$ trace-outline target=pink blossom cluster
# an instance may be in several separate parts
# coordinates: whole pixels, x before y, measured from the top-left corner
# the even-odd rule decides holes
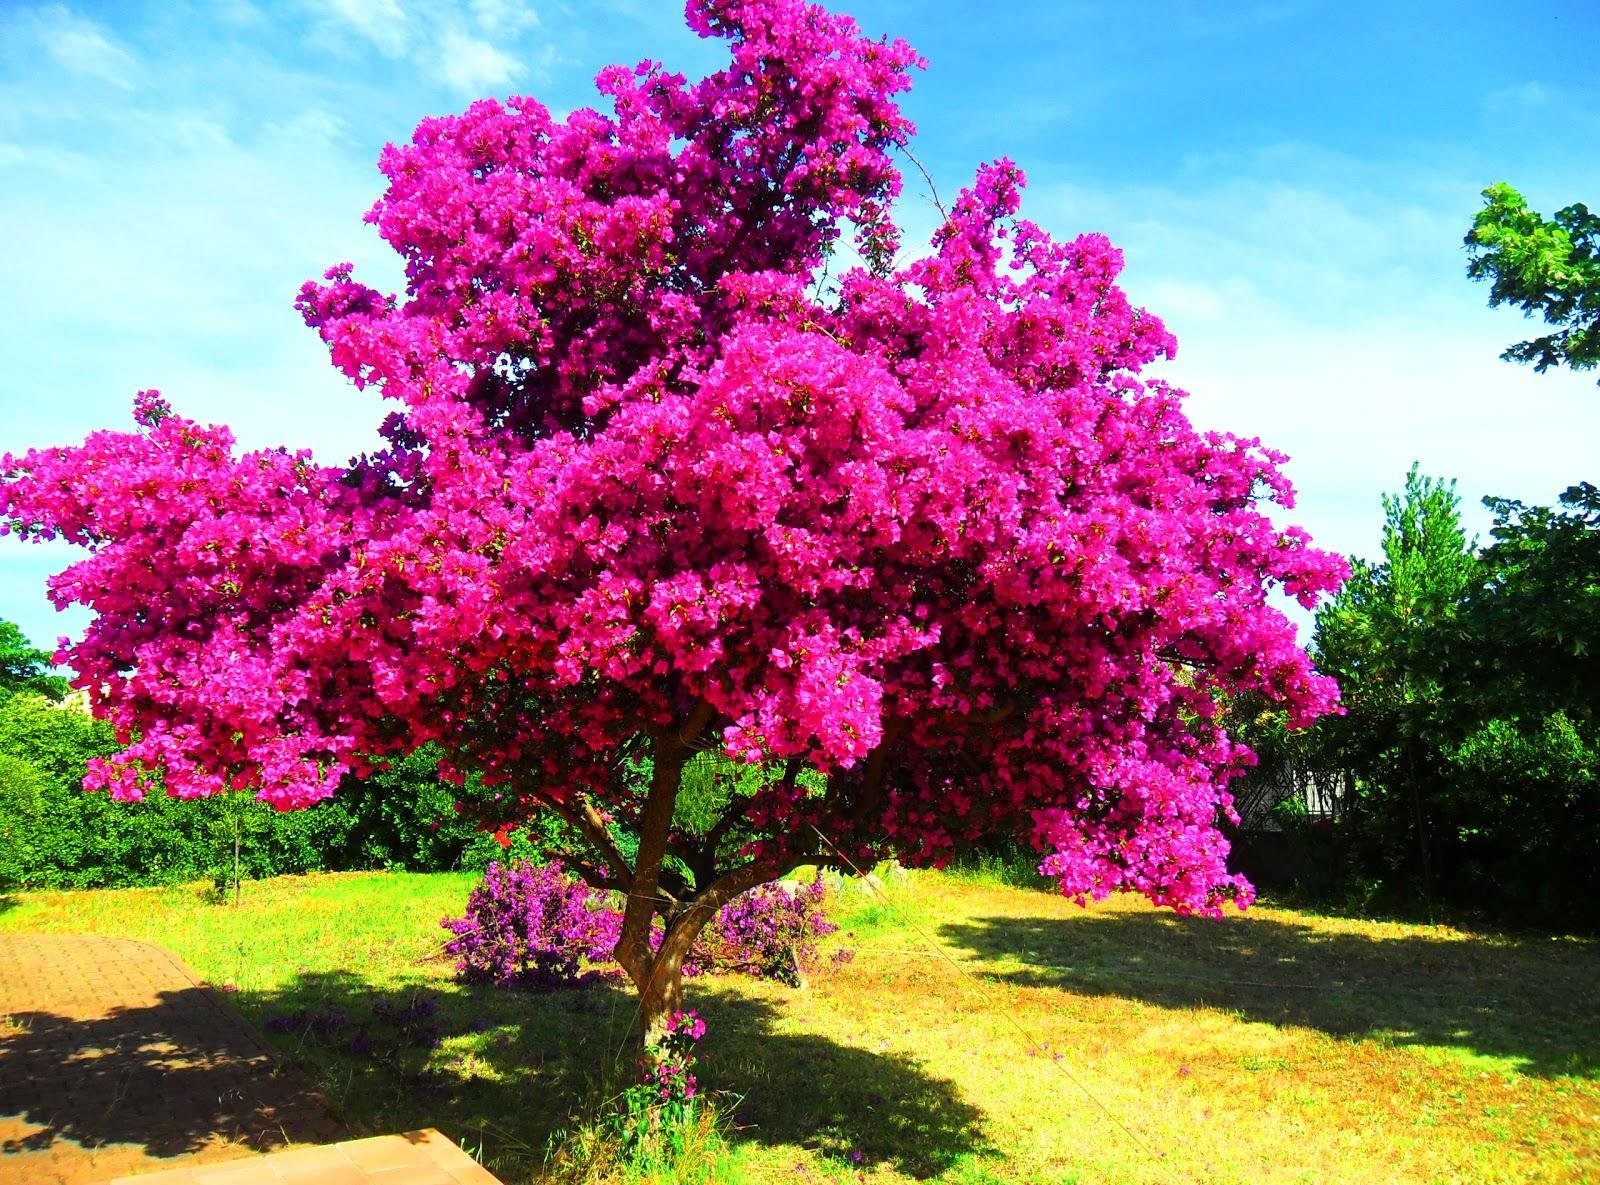
[[[129,747],[93,769],[90,782],[136,798],[150,769],[180,796],[243,787],[284,808],[326,797],[344,774],[431,739],[505,789],[507,810],[591,799],[625,825],[641,803],[609,774],[628,739],[697,713],[729,754],[751,762],[800,760],[826,779],[771,781],[748,806],[749,855],[778,860],[823,836],[843,855],[939,864],[960,844],[1004,832],[1033,838],[1065,892],[1083,899],[1127,887],[1187,911],[1248,899],[1216,830],[1229,778],[1252,759],[1217,723],[1219,701],[1254,690],[1305,724],[1336,704],[1267,594],[1278,588],[1309,606],[1343,579],[1344,562],[1270,519],[1265,504],[1294,504],[1280,456],[1253,440],[1193,428],[1181,392],[1141,373],[1176,342],[1116,284],[1122,255],[1101,235],[1059,241],[1020,215],[1023,173],[1004,159],[980,168],[919,260],[896,267],[896,154],[914,131],[895,102],[921,61],[904,42],[866,38],[849,19],[796,0],[690,0],[690,27],[729,42],[729,65],[693,84],[652,61],[599,74],[605,106],[557,118],[531,98],[476,102],[462,115],[430,119],[379,161],[389,187],[368,218],[406,261],[406,292],[379,294],[340,264],[301,292],[299,307],[345,375],[392,401],[383,450],[334,467],[286,450],[237,453],[226,429],[195,425],[146,392],[135,407],[140,428],[0,462],[0,515],[12,531],[82,544],[90,555],[53,581],[52,598],[95,611],[85,640],[62,651]],[[849,234],[863,261],[828,287],[820,271]]]
[[[698,1081],[692,1070],[696,1060],[693,1051],[695,1046],[705,1035],[707,1027],[702,1017],[695,1010],[675,1010],[663,1025],[664,1037],[654,1052],[654,1058],[641,1067],[644,1091],[655,1093],[650,1102],[653,1107],[674,1103],[687,1104],[698,1094]]]

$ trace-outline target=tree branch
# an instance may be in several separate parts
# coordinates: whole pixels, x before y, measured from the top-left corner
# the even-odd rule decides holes
[[[688,718],[677,732],[676,738],[677,744],[686,750],[698,749],[697,742],[714,715],[715,710],[709,703],[702,700],[697,705]]]
[[[723,905],[743,892],[780,878],[788,872],[815,859],[815,850],[808,844],[805,849],[790,851],[781,856],[751,861],[725,873],[696,895],[673,920],[673,927],[689,926],[697,933]]]
[[[557,814],[580,832],[596,849],[611,869],[617,884],[613,886],[625,892],[631,892],[635,873],[615,843],[596,809],[586,796],[579,794],[575,804],[550,801],[549,805]]]
[[[718,849],[730,830],[748,811],[752,798],[734,795],[726,808],[703,838],[699,850],[690,866],[694,873],[697,888],[712,883],[716,877],[716,857]],[[802,765],[798,758],[788,759],[781,784],[786,788],[792,788]]]
[[[904,145],[899,145],[899,149],[918,170],[929,187],[929,195],[933,204],[938,210],[944,222],[948,222],[950,218],[949,212],[939,198],[935,184],[928,170],[916,156]]]
[[[569,868],[587,885],[596,890],[626,893],[628,888],[613,877],[607,876],[588,864],[573,857],[564,855],[562,862]]]

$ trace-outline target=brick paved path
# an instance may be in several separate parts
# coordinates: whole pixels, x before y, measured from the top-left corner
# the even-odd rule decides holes
[[[293,1143],[334,1141],[344,1135],[309,1082],[282,1062],[224,998],[208,989],[174,955],[153,944],[116,938],[0,933],[0,1185],[88,1185],[122,1175],[231,1159]]]

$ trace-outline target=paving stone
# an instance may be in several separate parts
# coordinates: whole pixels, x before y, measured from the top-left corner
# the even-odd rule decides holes
[[[207,988],[173,954],[154,944],[106,937],[0,933],[0,1185],[89,1185],[116,1176],[239,1158],[294,1143],[330,1141],[343,1134],[323,1099],[303,1076],[286,1065],[222,995]]]
[[[205,987],[173,954],[154,944],[103,937],[0,934],[0,1185],[440,1185],[501,1185],[495,1178],[435,1129],[335,1143],[343,1133],[310,1083],[283,1062],[224,996]]]
[[[397,1135],[383,1136],[308,1149],[296,1149],[225,1164],[198,1165],[141,1176],[119,1178],[108,1185],[498,1185],[502,1184],[439,1132],[430,1129]]]

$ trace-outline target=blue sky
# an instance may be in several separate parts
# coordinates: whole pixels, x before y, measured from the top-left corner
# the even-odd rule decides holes
[[[1593,375],[1533,374],[1496,356],[1535,328],[1514,311],[1485,308],[1486,289],[1465,280],[1461,240],[1486,184],[1507,179],[1545,213],[1576,200],[1600,204],[1600,87],[1593,69],[1600,5],[1573,3],[923,3],[859,0],[847,5],[868,32],[904,36],[930,59],[906,105],[921,129],[915,150],[948,198],[983,160],[1009,155],[1030,174],[1026,213],[1059,235],[1101,230],[1126,250],[1130,295],[1168,320],[1181,349],[1164,374],[1192,392],[1190,416],[1201,424],[1255,436],[1288,453],[1301,502],[1292,516],[1326,546],[1363,555],[1376,550],[1380,493],[1398,487],[1409,463],[1458,481],[1475,531],[1488,525],[1475,500],[1490,493],[1544,502],[1595,471],[1600,395]],[[132,392],[157,385],[187,416],[230,423],[245,444],[308,446],[335,462],[368,445],[379,416],[375,399],[348,388],[291,309],[296,287],[337,260],[354,259],[367,281],[396,287],[399,267],[359,217],[381,191],[373,162],[384,141],[407,138],[420,116],[457,110],[479,95],[532,94],[559,111],[587,104],[600,66],[652,56],[693,75],[715,66],[718,48],[685,32],[677,4],[648,0],[526,5],[507,0],[239,0],[25,4],[0,0],[0,259],[7,305],[0,323],[0,451],[76,441],[98,426],[127,427]],[[0,613],[41,643],[81,628],[83,618],[51,612],[43,582],[71,553],[0,541]],[[909,183],[904,216],[917,242],[933,224],[919,185]]]

